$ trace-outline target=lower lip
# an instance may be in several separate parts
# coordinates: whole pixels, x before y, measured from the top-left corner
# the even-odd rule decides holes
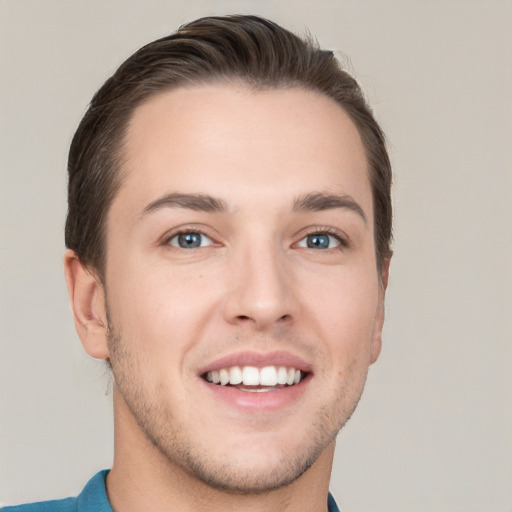
[[[305,391],[311,380],[311,375],[309,375],[298,384],[271,391],[259,392],[242,391],[232,386],[225,386],[213,384],[201,379],[208,392],[212,394],[217,399],[221,400],[231,406],[249,412],[274,412],[285,408],[291,405],[299,399]]]

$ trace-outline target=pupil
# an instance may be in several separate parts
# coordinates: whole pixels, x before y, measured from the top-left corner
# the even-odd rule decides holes
[[[309,248],[328,248],[329,246],[329,236],[324,234],[316,234],[314,235],[309,235],[308,237],[307,244]]]
[[[179,235],[178,241],[180,246],[184,248],[193,248],[200,247],[201,243],[201,234],[197,233],[183,233]]]

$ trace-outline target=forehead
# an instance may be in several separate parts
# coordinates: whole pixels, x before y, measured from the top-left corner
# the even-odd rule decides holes
[[[204,193],[227,198],[237,207],[245,203],[283,199],[286,194],[296,196],[310,191],[346,193],[357,197],[370,211],[371,203],[366,157],[357,129],[343,109],[331,99],[321,94],[297,88],[262,90],[254,91],[243,85],[229,84],[216,84],[175,89],[155,95],[137,108],[132,117],[124,142],[124,161],[121,194],[137,196],[141,203],[148,203],[163,193],[178,192]]]

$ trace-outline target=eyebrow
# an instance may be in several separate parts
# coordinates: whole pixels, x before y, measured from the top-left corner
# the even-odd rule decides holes
[[[200,194],[170,193],[148,204],[143,210],[142,215],[159,210],[163,208],[183,208],[197,211],[212,212],[223,212],[227,211],[227,204],[221,199],[206,195]]]
[[[293,211],[297,212],[320,211],[334,209],[346,209],[355,212],[362,218],[365,223],[367,222],[367,218],[362,208],[350,195],[342,194],[343,195],[324,193],[308,193],[297,198],[294,202],[293,207]]]
[[[223,200],[209,195],[203,194],[170,193],[148,204],[144,209],[141,216],[165,208],[182,208],[198,211],[214,213],[223,213],[228,211],[227,203]],[[316,192],[302,195],[295,199],[293,203],[292,211],[297,212],[306,212],[321,211],[333,209],[346,209],[357,213],[363,220],[366,224],[367,220],[366,215],[361,207],[350,195],[342,194],[343,195]]]

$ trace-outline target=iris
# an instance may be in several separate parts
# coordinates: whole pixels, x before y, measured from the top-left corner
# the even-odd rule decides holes
[[[170,239],[169,244],[176,247],[187,249],[192,249],[201,247],[209,245],[212,243],[209,237],[201,233],[197,232],[183,232],[179,233]]]

